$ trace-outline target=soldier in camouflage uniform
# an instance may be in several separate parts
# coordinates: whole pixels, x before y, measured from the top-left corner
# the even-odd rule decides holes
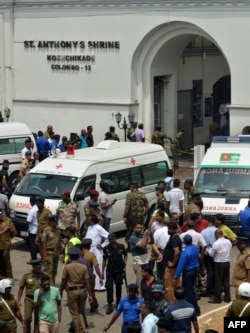
[[[164,195],[165,187],[161,186],[156,186],[155,189],[155,191],[157,199],[157,206],[160,203],[164,205],[164,212],[168,212],[168,203]]]
[[[131,134],[134,133],[137,127],[137,122],[133,122],[131,125],[131,127],[129,130],[128,128],[127,137],[130,142],[136,142],[136,138],[135,137],[131,137]]]
[[[185,131],[186,130],[182,129],[177,134],[171,145],[171,148],[173,160],[173,170],[175,175],[179,174],[179,152],[181,149],[184,150],[186,149],[182,146],[181,138],[183,137]]]
[[[119,137],[115,132],[115,127],[114,126],[110,126],[109,128],[111,135],[111,140],[115,140],[119,142],[120,142],[120,138]]]
[[[151,143],[156,144],[158,144],[162,146],[163,148],[164,146],[164,139],[167,139],[171,141],[172,143],[172,139],[166,135],[162,132],[161,133],[161,128],[159,125],[156,129],[156,130],[153,134],[151,139]]]
[[[130,185],[130,193],[128,193],[126,198],[124,211],[123,218],[127,228],[127,233],[125,239],[127,243],[129,241],[128,240],[133,231],[133,228],[136,223],[143,224],[144,224],[145,217],[148,213],[149,209],[149,205],[147,197],[143,193],[139,192],[138,187],[138,183],[136,182],[131,182]]]
[[[63,199],[58,205],[56,213],[58,215],[59,219],[59,228],[62,236],[66,236],[65,231],[66,227],[70,226],[74,226],[78,232],[80,229],[80,211],[77,203],[72,201],[70,197],[71,192],[66,190],[66,191],[62,192],[62,199]],[[77,219],[77,224],[76,222]]]
[[[192,201],[192,195],[193,193],[197,193],[198,191],[193,185],[193,179],[191,178],[187,178],[184,183],[184,188],[187,192],[188,190],[187,197],[187,204],[190,204]]]
[[[32,314],[34,311],[34,333],[39,333],[39,321],[38,314],[34,310],[34,294],[35,290],[40,288],[40,279],[43,273],[41,272],[42,262],[40,259],[34,259],[26,264],[32,265],[32,271],[28,273],[24,274],[20,281],[20,284],[18,292],[18,304],[21,308],[21,299],[25,288],[24,309],[24,320],[26,328],[26,333],[31,333]]]

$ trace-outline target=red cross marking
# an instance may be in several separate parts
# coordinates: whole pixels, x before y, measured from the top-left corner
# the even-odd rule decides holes
[[[63,167],[63,165],[62,164],[58,164],[57,166],[56,164],[56,169],[59,169]]]
[[[130,163],[133,165],[135,165],[136,161],[132,156]]]

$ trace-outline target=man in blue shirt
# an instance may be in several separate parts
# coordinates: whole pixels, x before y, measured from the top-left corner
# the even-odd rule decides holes
[[[170,327],[169,331],[172,332],[179,333],[177,332],[184,333],[191,333],[192,331],[191,323],[193,324],[194,332],[199,333],[199,329],[196,312],[192,304],[185,300],[185,290],[181,287],[176,287],[174,291],[175,300],[173,304],[169,308],[165,317],[169,322]]]
[[[200,315],[200,309],[198,305],[195,290],[195,283],[198,276],[199,268],[199,251],[196,245],[192,245],[192,235],[186,234],[183,239],[185,246],[185,250],[181,253],[174,277],[174,281],[178,280],[182,273],[182,284],[185,291],[187,301],[191,303],[194,307],[197,315]]]
[[[248,205],[244,208],[245,209],[240,211],[239,220],[240,218],[240,224],[242,228],[242,235],[248,238],[248,247],[250,247],[250,199],[248,202]]]
[[[39,161],[41,161],[48,157],[49,156],[50,146],[48,141],[43,135],[42,131],[38,131],[38,137],[36,141],[37,149],[39,153],[40,159],[39,157]]]
[[[121,333],[127,333],[127,326],[132,323],[139,323],[140,319],[141,307],[143,303],[143,299],[137,296],[138,292],[138,285],[134,284],[129,284],[128,287],[128,296],[123,297],[120,301],[116,311],[111,320],[108,324],[104,327],[103,332],[107,332],[108,330],[117,319],[123,311],[123,322],[122,326]]]

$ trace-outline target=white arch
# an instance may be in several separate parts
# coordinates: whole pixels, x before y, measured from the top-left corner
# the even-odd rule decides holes
[[[228,63],[226,56],[225,56],[214,38],[196,25],[185,22],[175,21],[158,26],[148,33],[142,40],[135,51],[132,60],[131,96],[132,100],[139,101],[137,112],[138,112],[138,121],[144,123],[145,132],[150,134],[152,130],[153,110],[153,85],[151,77],[151,66],[157,54],[163,46],[172,40],[178,37],[185,36],[191,41],[191,36],[198,35],[207,39],[214,43],[221,51],[227,63]],[[174,99],[176,100],[176,89],[174,89],[175,93]],[[182,45],[182,51],[187,45]],[[172,85],[176,86],[175,80]],[[176,114],[176,103],[174,109]],[[181,54],[177,54],[178,58]]]

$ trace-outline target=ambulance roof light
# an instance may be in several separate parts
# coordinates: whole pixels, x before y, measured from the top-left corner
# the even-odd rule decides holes
[[[250,135],[240,135],[238,136],[215,136],[212,138],[212,142],[215,143],[250,143]]]

